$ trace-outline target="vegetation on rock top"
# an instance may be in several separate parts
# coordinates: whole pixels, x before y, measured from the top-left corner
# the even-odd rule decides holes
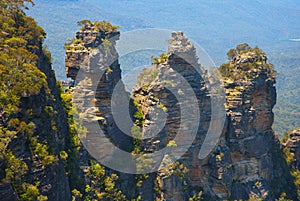
[[[82,21],[78,21],[77,24],[78,26],[82,26],[81,29],[83,31],[87,29],[92,27],[94,31],[107,32],[116,32],[121,27],[113,25],[108,21],[102,20],[104,21],[97,21],[93,22],[89,20],[80,20]]]
[[[239,45],[235,48],[229,50],[227,54],[229,61],[228,63],[225,63],[220,66],[219,69],[220,72],[224,78],[225,81],[237,81],[254,79],[255,77],[259,76],[260,73],[264,72],[270,79],[275,80],[276,75],[276,71],[274,69],[273,64],[267,62],[267,58],[265,53],[258,47],[251,48],[248,44],[244,43]]]

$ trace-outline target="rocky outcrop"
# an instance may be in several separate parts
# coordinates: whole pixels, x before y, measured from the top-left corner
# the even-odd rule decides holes
[[[282,141],[282,147],[285,154],[286,160],[288,162],[290,170],[292,174],[295,178],[295,182],[294,180],[296,186],[298,197],[299,200],[300,194],[299,176],[300,170],[300,129],[298,128],[296,129],[285,134],[285,135],[281,141]]]
[[[294,160],[292,165],[295,166],[296,169],[300,170],[300,129],[296,129],[288,133],[287,137],[283,145],[285,147],[289,150],[289,152],[293,154]]]
[[[274,200],[279,197],[282,192],[286,192],[289,197],[296,200],[295,187],[280,146],[272,128],[274,116],[272,110],[276,102],[275,77],[276,73],[273,69],[272,64],[268,63],[266,55],[258,47],[252,48],[246,44],[242,44],[228,52],[229,62],[220,66],[226,97],[224,105],[226,120],[222,134],[212,152],[204,159],[199,159],[199,153],[209,129],[212,116],[212,98],[211,89],[206,81],[211,80],[198,62],[195,48],[182,32],[174,32],[171,37],[169,49],[166,53],[154,59],[151,69],[143,71],[135,88],[133,97],[136,109],[132,107],[129,112],[131,116],[141,128],[142,141],[134,145],[133,141],[121,131],[112,115],[111,101],[114,89],[121,83],[121,90],[119,96],[127,96],[122,83],[118,58],[114,45],[116,39],[115,34],[96,33],[94,27],[88,27],[87,31],[81,31],[76,34],[78,41],[74,41],[68,48],[66,57],[67,75],[78,82],[76,86],[84,86],[84,91],[75,95],[79,98],[77,103],[83,107],[90,107],[82,116],[84,121],[89,122],[89,114],[96,113],[100,126],[105,132],[106,137],[117,146],[128,152],[149,154],[163,150],[151,163],[160,166],[159,171],[139,179],[128,174],[118,173],[124,182],[118,184],[125,194],[132,198],[136,195],[140,195],[142,200],[187,200],[202,196],[207,200],[245,200],[252,198],[266,200]],[[133,184],[138,182],[137,187],[128,188],[129,183]],[[109,62],[104,58],[113,58]],[[89,140],[96,142],[96,137]],[[101,77],[92,76],[98,73]],[[103,149],[105,153],[110,149]],[[85,72],[83,77],[80,71]],[[147,161],[142,165],[147,166]]]
[[[88,58],[90,54],[92,49],[96,50],[95,49],[102,45],[104,49],[105,42],[107,45],[116,45],[109,43],[114,43],[119,37],[119,31],[115,30],[104,30],[95,26],[91,24],[87,23],[81,30],[76,33],[76,37],[73,41],[69,41],[65,46],[66,52],[65,65],[66,63],[66,72],[67,76],[74,80],[75,80],[79,69],[83,67],[82,65]],[[115,55],[110,55],[111,59],[115,59]],[[110,63],[110,60],[105,62]],[[112,52],[116,50],[111,49]],[[111,54],[116,54],[115,52]]]
[[[121,70],[118,61],[118,55],[115,48],[115,44],[119,37],[119,31],[106,31],[99,29],[94,25],[89,24],[84,27],[84,29],[76,33],[76,39],[82,42],[78,44],[74,43],[70,44],[66,51],[66,62],[67,76],[75,80],[77,86],[73,96],[78,104],[79,108],[82,108],[82,113],[84,121],[89,121],[90,114],[94,113],[99,117],[100,123],[108,138],[110,138],[117,146],[127,150],[132,146],[130,138],[119,129],[112,115],[111,103],[113,92],[118,83],[119,90],[117,95],[120,97],[123,96],[128,97],[124,99],[129,99],[128,95],[125,91],[121,78]],[[116,102],[118,100],[124,98],[116,98]],[[87,111],[84,109],[90,107]]]
[[[117,105],[123,104],[119,101],[129,100],[129,95],[125,90],[124,86],[121,79],[121,71],[118,59],[118,54],[115,48],[116,42],[119,38],[119,31],[109,31],[96,28],[96,24],[86,24],[80,31],[76,33],[76,40],[82,41],[77,44],[73,42],[66,49],[66,64],[67,76],[75,80],[75,86],[72,90],[73,102],[78,110],[82,123],[89,128],[85,138],[81,138],[82,144],[88,149],[89,153],[83,147],[79,158],[85,180],[85,185],[89,184],[89,179],[86,173],[89,168],[91,160],[102,160],[99,158],[105,154],[109,157],[114,146],[130,153],[133,148],[133,139],[120,129],[118,123],[113,115],[112,106],[112,101]],[[106,166],[106,174],[116,173],[119,177],[121,182],[116,185],[121,186],[122,192],[129,197],[135,197],[135,189],[128,186],[135,186],[131,183],[135,181],[134,176],[113,170]],[[134,109],[132,105],[129,105],[129,113],[132,114]],[[102,130],[103,137],[99,138],[99,131]],[[125,125],[130,131],[131,125]],[[118,93],[114,92],[118,87]],[[115,93],[115,97],[113,99],[113,93]],[[122,113],[122,110],[117,112]],[[115,160],[114,158],[109,160]]]
[[[134,96],[135,101],[139,103],[143,112],[145,121],[143,125],[143,137],[148,139],[144,140],[142,151],[147,152],[152,152],[157,151],[165,147],[177,147],[181,149],[172,149],[171,153],[164,154],[161,159],[163,164],[165,160],[176,160],[175,158],[183,154],[180,161],[189,169],[189,182],[192,184],[199,184],[201,177],[199,173],[199,160],[197,157],[209,125],[210,115],[210,98],[203,78],[202,77],[203,73],[198,61],[195,48],[183,34],[182,32],[174,32],[170,41],[168,52],[155,59],[157,61],[152,68],[152,74],[158,75],[149,83],[140,82],[146,85],[137,87]],[[157,175],[161,188],[159,198],[169,200],[187,200],[190,196],[190,192],[183,192],[184,187],[183,180],[171,173],[173,170],[168,166],[161,169]],[[161,124],[165,125],[160,128],[158,128]],[[191,137],[193,132],[195,139]],[[157,134],[154,138],[150,136]],[[190,100],[185,98],[190,96]],[[189,144],[187,148],[184,144]],[[146,197],[145,200],[150,199]]]
[[[224,77],[224,85],[226,92],[226,100],[227,126],[217,148],[217,152],[211,155],[206,169],[208,180],[208,186],[218,199],[249,199],[249,197],[260,198],[264,200],[273,200],[280,195],[281,192],[289,192],[291,197],[295,198],[295,192],[291,176],[288,170],[287,165],[282,155],[278,141],[275,137],[272,128],[274,117],[272,110],[276,102],[275,75],[272,65],[267,62],[267,58],[263,52],[257,47],[253,49],[246,44],[241,44],[235,49],[230,50],[228,54],[230,61],[222,66],[220,70]]]
[[[161,186],[159,198],[169,200],[186,200],[195,194],[195,189],[203,189],[206,199],[213,200],[260,198],[264,200],[272,200],[279,196],[281,192],[289,192],[290,197],[295,198],[295,189],[280,147],[272,129],[273,117],[272,109],[276,102],[275,75],[272,65],[268,63],[265,54],[257,47],[253,49],[246,44],[242,44],[228,53],[230,61],[219,69],[224,77],[224,85],[226,93],[226,104],[225,104],[227,120],[223,133],[215,150],[204,160],[200,161],[197,157],[208,128],[211,114],[210,97],[208,89],[199,73],[195,72],[195,67],[199,67],[195,53],[194,48],[182,33],[178,32],[172,35],[168,52],[155,60],[155,64],[152,68],[152,72],[157,71],[157,77],[147,84],[140,86],[135,92],[134,99],[140,103],[145,118],[143,133],[145,137],[149,136],[150,125],[158,114],[155,108],[159,107],[166,110],[168,115],[165,121],[165,128],[155,137],[151,137],[143,143],[143,150],[147,152],[156,151],[168,145],[170,141],[174,139],[180,125],[180,111],[176,94],[172,86],[182,86],[181,82],[175,79],[178,73],[184,77],[192,87],[198,101],[199,112],[201,117],[196,137],[191,147],[179,160],[188,170],[184,181],[174,174],[166,174],[164,169],[157,174],[158,182]],[[171,85],[169,89],[163,88],[165,80]],[[174,143],[186,142],[188,139],[181,138]],[[194,192],[190,190],[183,191],[183,189],[193,189]],[[149,119],[150,115],[154,119]]]

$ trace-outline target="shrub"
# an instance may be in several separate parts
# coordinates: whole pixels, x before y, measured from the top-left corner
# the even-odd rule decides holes
[[[41,195],[37,187],[37,186],[31,184],[25,183],[23,183],[22,186],[22,194],[20,196],[20,200],[23,201],[46,201],[49,199],[45,196]]]
[[[84,42],[80,39],[74,39],[72,43],[75,44],[80,44]]]
[[[63,151],[60,151],[60,158],[64,161],[66,161],[68,157],[68,156],[67,152]]]

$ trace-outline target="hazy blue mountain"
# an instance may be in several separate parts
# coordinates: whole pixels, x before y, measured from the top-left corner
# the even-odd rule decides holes
[[[67,38],[72,38],[78,28],[76,22],[83,19],[100,20],[110,20],[113,24],[120,25],[123,32],[142,28],[159,28],[184,31],[186,35],[204,48],[215,62],[217,66],[226,61],[226,52],[238,44],[246,42],[252,46],[258,46],[266,52],[278,72],[277,86],[278,94],[278,104],[276,108],[275,129],[281,133],[295,125],[300,125],[300,97],[299,84],[297,80],[300,74],[300,0],[275,1],[267,0],[216,0],[212,1],[194,0],[151,0],[116,0],[112,1],[96,0],[35,0],[36,6],[30,9],[27,13],[35,18],[48,34],[47,43],[54,59],[53,66],[59,79],[65,79],[64,64],[64,44]],[[284,121],[291,122],[282,125]]]
[[[219,64],[224,62],[227,50],[242,42],[246,42],[253,46],[257,45],[269,53],[280,51],[287,52],[283,48],[300,48],[300,42],[288,41],[288,39],[300,37],[300,1],[248,1],[228,0],[206,1],[186,0],[182,1],[166,0],[162,2],[158,0],[146,1],[148,0],[124,0],[104,1],[98,0],[58,1],[36,0],[36,6],[27,12],[36,18],[48,33],[48,38],[47,42],[54,55],[55,63],[61,65],[62,55],[63,51],[62,46],[66,39],[73,37],[73,33],[77,28],[75,23],[79,20],[88,18],[94,20],[106,19],[121,26],[122,32],[139,28],[151,27],[175,30],[182,30],[188,36],[206,49],[215,61]],[[59,72],[57,77],[64,78],[63,72]],[[55,69],[61,69],[57,65]]]

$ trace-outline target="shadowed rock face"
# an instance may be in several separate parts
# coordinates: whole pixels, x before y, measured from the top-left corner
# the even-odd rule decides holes
[[[16,193],[11,185],[12,184],[4,183],[0,183],[0,195],[1,201],[18,201],[19,199]]]
[[[226,97],[227,101],[226,105],[228,120],[228,125],[225,133],[226,145],[220,146],[220,154],[223,153],[227,158],[216,159],[216,167],[218,170],[218,183],[222,184],[223,188],[216,188],[217,196],[224,198],[230,196],[235,199],[248,199],[249,195],[254,195],[267,200],[270,195],[270,187],[266,183],[274,178],[274,171],[272,159],[272,149],[277,149],[280,147],[275,147],[274,133],[271,127],[273,120],[273,114],[272,109],[276,100],[276,95],[274,82],[266,80],[269,78],[262,72],[253,79],[246,81],[235,82],[234,84],[225,84],[227,96]],[[257,186],[253,185],[259,181],[261,185]]]
[[[60,96],[60,92],[57,85],[57,81],[51,66],[50,58],[46,56],[42,49],[42,44],[39,44],[39,48],[35,49],[35,53],[38,57],[37,64],[37,68],[47,76],[47,84],[48,90],[42,88],[38,94],[27,97],[22,97],[20,105],[19,104],[20,112],[14,116],[21,121],[34,123],[34,131],[31,137],[36,137],[41,144],[47,144],[49,151],[55,158],[54,162],[49,165],[43,165],[41,160],[29,145],[29,137],[25,135],[19,135],[10,143],[9,148],[15,156],[19,158],[27,164],[28,170],[23,176],[21,182],[33,184],[39,183],[38,187],[41,194],[47,196],[49,200],[60,200],[71,201],[71,193],[68,179],[63,162],[58,158],[60,151],[65,148],[68,136],[68,121]],[[19,197],[13,188],[12,185],[0,182],[0,200],[11,200],[9,201],[19,200]],[[51,108],[54,113],[46,113],[46,108]],[[6,127],[7,125],[7,121],[0,125]],[[25,111],[33,111],[30,115]],[[3,162],[2,161],[0,163],[2,168]]]

